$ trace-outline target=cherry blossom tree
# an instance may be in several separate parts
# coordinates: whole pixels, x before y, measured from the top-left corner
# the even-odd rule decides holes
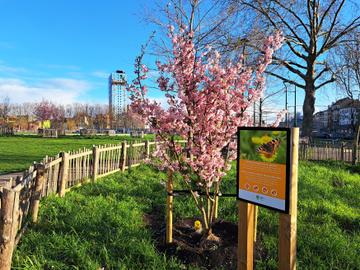
[[[129,87],[132,110],[140,115],[156,134],[157,148],[154,154],[157,158],[155,162],[160,169],[166,169],[172,172],[179,172],[182,176],[183,181],[189,190],[196,205],[202,215],[205,236],[212,236],[211,227],[214,221],[216,203],[216,198],[219,194],[220,190],[221,179],[231,167],[231,163],[236,157],[236,142],[233,138],[238,126],[251,126],[253,122],[246,109],[261,97],[265,87],[264,71],[271,61],[273,52],[281,46],[282,38],[280,33],[268,37],[264,43],[263,54],[259,59],[255,69],[243,65],[242,55],[235,61],[223,62],[220,53],[208,47],[205,51],[198,51],[193,42],[193,32],[182,28],[177,31],[171,26],[168,34],[172,44],[172,56],[164,63],[156,62],[160,75],[157,80],[158,85],[167,98],[168,109],[162,108],[159,103],[150,100],[147,96],[147,88],[143,81],[147,78],[148,68],[142,62],[146,46],[142,47],[142,52],[135,62],[135,70],[136,78]],[[175,136],[179,136],[186,140],[185,147],[175,140]]]
[[[64,117],[64,113],[62,109],[51,102],[46,100],[42,100],[41,102],[36,104],[34,108],[34,114],[37,119],[38,120],[43,122],[44,121],[48,120],[59,121],[63,119]]]

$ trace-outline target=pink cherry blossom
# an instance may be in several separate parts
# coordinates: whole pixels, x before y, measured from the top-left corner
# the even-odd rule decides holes
[[[229,61],[224,64],[218,51],[212,50],[210,46],[204,51],[198,51],[193,42],[193,33],[182,27],[177,33],[174,27],[169,26],[169,37],[172,44],[172,57],[165,63],[155,62],[160,74],[157,80],[159,89],[163,91],[168,101],[168,108],[164,109],[157,103],[148,99],[146,95],[146,88],[142,85],[149,68],[141,63],[141,57],[136,59],[135,69],[136,78],[129,87],[132,110],[140,115],[156,135],[157,148],[154,154],[159,168],[181,173],[184,177],[184,181],[192,192],[196,205],[202,211],[206,229],[210,228],[213,219],[211,213],[201,209],[212,209],[214,201],[210,194],[211,190],[218,192],[222,177],[229,171],[231,162],[236,158],[236,145],[234,136],[239,126],[248,126],[253,124],[247,108],[261,98],[265,87],[265,80],[264,71],[271,62],[273,52],[280,47],[283,39],[279,32],[264,41],[263,55],[259,58],[257,67],[253,69],[238,62]],[[192,182],[204,192],[209,200],[200,200],[191,188]],[[179,136],[186,141],[185,145],[175,141],[175,136]],[[211,207],[204,206],[211,202]]]

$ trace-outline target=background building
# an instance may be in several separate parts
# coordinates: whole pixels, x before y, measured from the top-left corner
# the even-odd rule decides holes
[[[109,106],[110,124],[110,128],[114,129],[118,129],[123,128],[122,119],[123,114],[127,111],[126,85],[127,85],[126,77],[125,72],[121,70],[117,70],[117,71],[110,74],[109,79]]]
[[[322,111],[318,112],[314,115],[313,130],[314,136],[322,137],[335,138],[340,138],[349,139],[353,138],[355,133],[357,124],[359,123],[360,117],[360,101],[347,98],[343,98],[333,103],[329,106],[327,110]]]

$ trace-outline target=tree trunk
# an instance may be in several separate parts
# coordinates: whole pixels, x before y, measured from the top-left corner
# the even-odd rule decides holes
[[[302,135],[304,136],[311,137],[312,130],[313,124],[313,116],[315,109],[315,88],[313,83],[306,83],[305,96],[304,102],[303,105],[303,116],[302,131]]]

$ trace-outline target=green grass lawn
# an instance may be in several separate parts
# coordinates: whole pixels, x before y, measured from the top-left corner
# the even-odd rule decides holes
[[[71,136],[56,138],[43,138],[35,136],[0,136],[0,174],[24,170],[28,168],[34,161],[39,161],[47,155],[52,156],[57,154],[61,151],[77,150],[84,147],[90,148],[94,145],[107,144],[117,144],[124,140],[134,140],[128,136],[116,136],[112,137],[106,136],[91,137]],[[148,135],[144,139],[150,139],[153,137]]]
[[[159,216],[164,217],[166,194],[161,181],[166,181],[166,175],[148,166],[143,165],[128,172],[115,174],[102,179],[95,184],[87,184],[66,194],[65,198],[51,197],[44,199],[41,204],[39,223],[31,227],[23,237],[14,254],[13,269],[98,269],[106,265],[106,269],[191,269],[180,262],[157,251],[151,233],[142,220],[145,213],[153,213],[155,208]],[[351,171],[351,166],[333,163],[311,163],[305,162],[300,164],[299,177],[298,237],[298,269],[359,269],[360,263],[359,251],[360,247],[360,175]],[[277,269],[278,214],[261,207],[259,214],[258,241],[260,241],[265,255],[262,260],[256,259],[256,269]],[[199,216],[188,196],[174,198],[174,219],[185,217]],[[233,198],[221,198],[219,217],[229,221],[237,222],[237,201]],[[223,192],[235,192],[235,166],[225,178],[223,184]]]

